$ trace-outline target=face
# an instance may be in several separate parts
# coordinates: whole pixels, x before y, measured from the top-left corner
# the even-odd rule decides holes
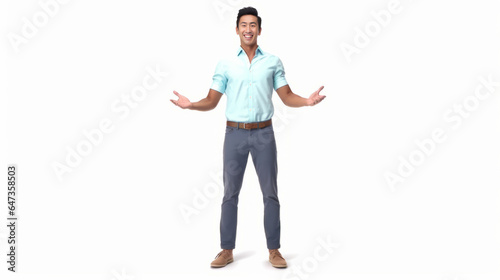
[[[236,33],[240,36],[241,45],[252,46],[257,44],[257,36],[259,36],[261,31],[258,25],[258,17],[251,15],[245,15],[240,18],[238,27],[236,27]]]

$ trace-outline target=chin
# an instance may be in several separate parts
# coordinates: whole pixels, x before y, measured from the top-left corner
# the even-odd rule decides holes
[[[251,46],[256,44],[258,42],[254,41],[249,42],[247,41],[243,41],[243,44],[246,45]]]

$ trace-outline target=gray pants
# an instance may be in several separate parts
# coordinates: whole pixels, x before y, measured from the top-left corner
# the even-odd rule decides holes
[[[277,194],[277,155],[276,144],[272,125],[261,129],[246,130],[227,126],[225,136],[223,152],[223,171],[224,193],[221,209],[221,219],[220,223],[221,249],[234,249],[236,237],[238,197],[241,189],[245,170],[247,163],[249,153],[251,154],[253,163],[257,173],[263,197],[264,209],[264,226],[268,249],[276,249],[280,248],[280,206]]]

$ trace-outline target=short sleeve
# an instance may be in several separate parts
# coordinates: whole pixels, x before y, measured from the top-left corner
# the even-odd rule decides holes
[[[223,94],[224,94],[227,86],[227,78],[225,74],[225,64],[221,61],[217,64],[215,72],[213,76],[213,81],[211,87],[211,89],[215,90]]]
[[[279,88],[288,84],[285,77],[285,73],[283,65],[280,59],[278,58],[274,75],[274,89],[276,90]]]

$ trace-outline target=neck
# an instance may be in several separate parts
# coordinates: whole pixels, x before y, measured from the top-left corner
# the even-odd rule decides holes
[[[249,46],[241,44],[240,47],[244,50],[248,57],[250,62],[251,62],[254,56],[255,56],[256,50],[258,47],[258,45],[257,44]]]

